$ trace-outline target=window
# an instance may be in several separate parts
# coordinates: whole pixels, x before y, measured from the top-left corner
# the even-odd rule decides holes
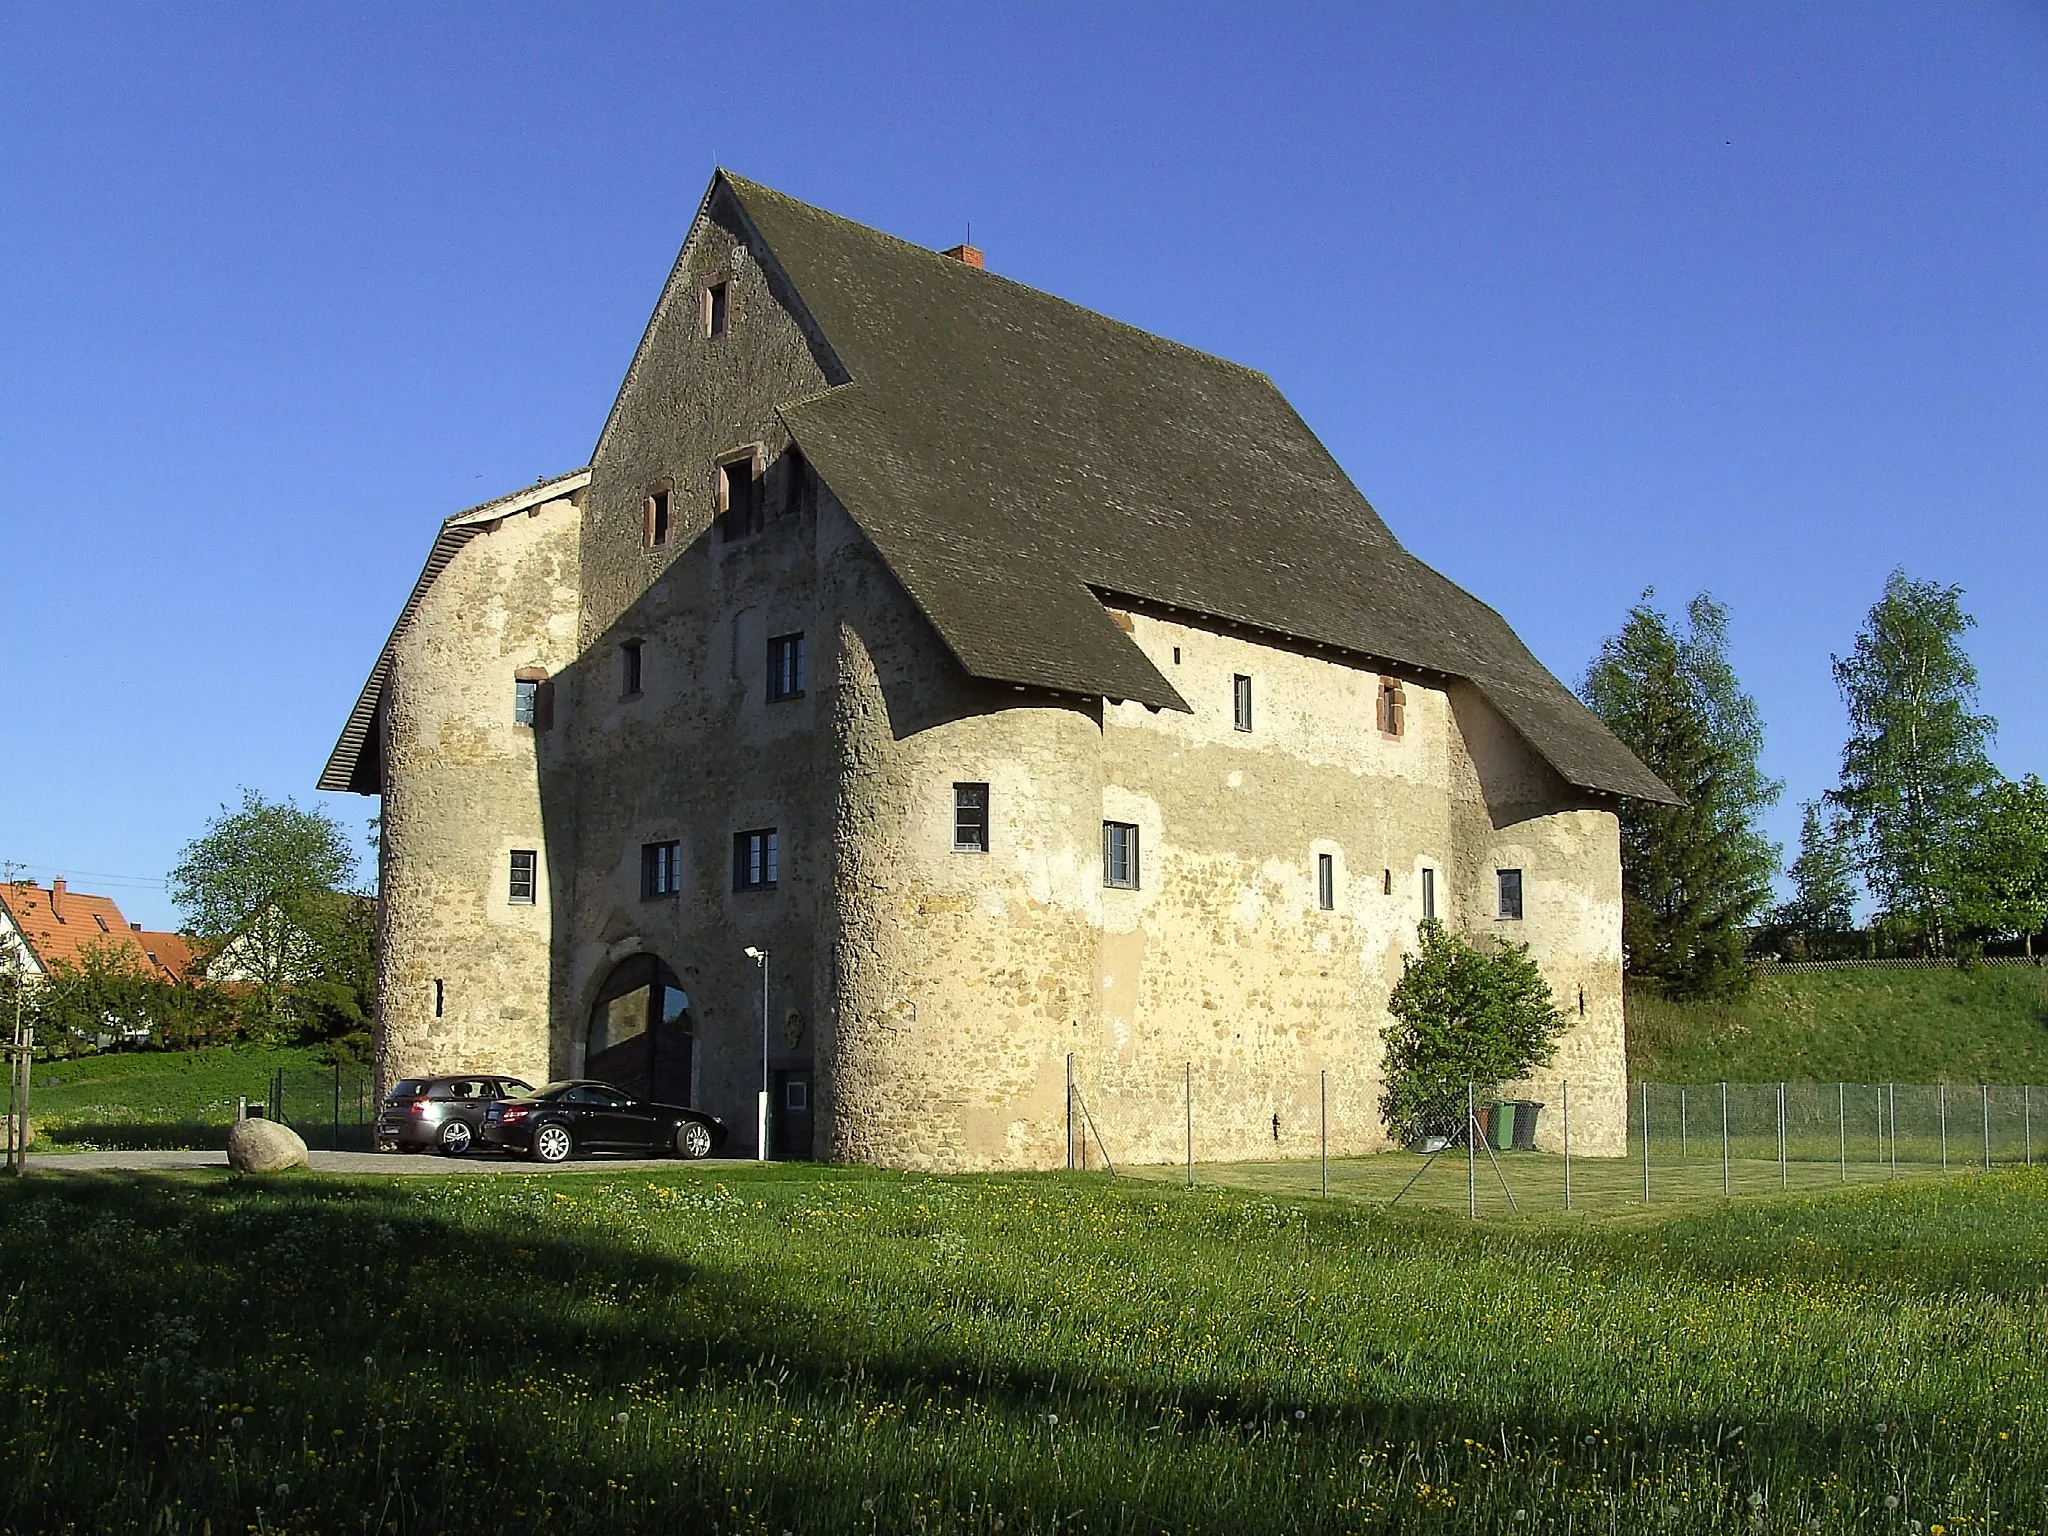
[[[734,841],[734,890],[741,891],[773,889],[777,886],[779,875],[778,835],[775,828],[746,831],[736,834]]]
[[[644,522],[643,534],[645,546],[650,549],[662,547],[668,542],[671,516],[671,492],[667,487],[653,489],[646,498],[643,506]]]
[[[636,639],[625,642],[620,646],[621,664],[621,684],[622,696],[631,698],[642,692],[642,642]]]
[[[1243,675],[1233,675],[1233,688],[1234,728],[1240,732],[1252,731],[1252,679]]]
[[[801,1112],[808,1110],[808,1082],[800,1079],[792,1079],[785,1083],[785,1106],[788,1110]]]
[[[1498,884],[1498,917],[1503,920],[1520,920],[1523,916],[1523,890],[1522,871],[1518,869],[1502,869],[1497,872]]]
[[[955,783],[954,788],[954,821],[953,844],[954,851],[985,853],[989,851],[989,786],[985,783]]]
[[[1173,663],[1179,666],[1182,662],[1182,649],[1179,645],[1172,648]]]
[[[537,850],[513,850],[510,855],[508,901],[513,904],[534,904],[536,900],[537,880]]]
[[[1426,867],[1420,873],[1422,914],[1423,920],[1433,920],[1437,917],[1435,870]]]
[[[1397,679],[1383,676],[1380,681],[1377,710],[1378,726],[1383,734],[1393,737],[1403,736],[1405,726],[1405,690]]]
[[[804,635],[799,633],[769,638],[768,643],[767,676],[767,699],[772,702],[802,697],[805,690]]]
[[[445,1002],[445,992],[444,981],[437,977],[433,983],[433,1016],[439,1018],[444,1016]]]
[[[1139,829],[1136,825],[1106,821],[1103,825],[1104,845],[1104,884],[1110,888],[1138,889],[1140,884]]]
[[[795,516],[803,510],[809,490],[809,467],[801,451],[792,445],[783,455],[782,466],[783,472],[778,516]]]
[[[719,337],[728,333],[730,316],[729,284],[724,280],[709,284],[704,291],[703,314],[706,336]]]
[[[642,900],[649,900],[675,896],[680,890],[680,850],[678,842],[671,841],[642,845]]]
[[[750,456],[720,464],[718,494],[724,541],[737,541],[761,530],[759,488],[754,459]]]
[[[1317,855],[1317,871],[1318,905],[1323,910],[1334,910],[1335,884],[1333,855],[1325,853]]]
[[[514,724],[532,727],[537,723],[540,682],[535,679],[516,679],[515,684]]]

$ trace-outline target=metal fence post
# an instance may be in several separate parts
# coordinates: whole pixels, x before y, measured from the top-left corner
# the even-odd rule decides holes
[[[1562,1095],[1562,1111],[1564,1208],[1568,1211],[1572,1208],[1572,1198],[1570,1168],[1570,1126],[1569,1081],[1564,1079],[1561,1085]]]
[[[332,1084],[333,1090],[330,1150],[339,1150],[339,1112],[341,1093],[341,1071],[339,1062],[337,1058],[332,1064]]]
[[[1192,1127],[1192,1067],[1190,1062],[1184,1066],[1184,1095],[1187,1185],[1191,1190],[1194,1185]]]
[[[1982,1151],[1984,1171],[1989,1172],[1991,1165],[1988,1092],[1988,1083],[1980,1083],[1980,1095],[1982,1118]]]
[[[1650,1132],[1648,1098],[1648,1082],[1640,1084],[1641,1120],[1643,1163],[1643,1200],[1646,1204],[1651,1202],[1650,1142]]]
[[[1721,1156],[1723,1191],[1725,1197],[1731,1195],[1730,1164],[1730,1143],[1727,1083],[1724,1079],[1719,1085],[1721,1120]]]
[[[1840,1148],[1840,1168],[1841,1182],[1847,1183],[1846,1164],[1846,1084],[1838,1081],[1838,1133]]]
[[[1897,1178],[1897,1156],[1896,1083],[1886,1084],[1886,1092],[1889,1103],[1890,1133],[1890,1177]]]
[[[1778,1086],[1777,1120],[1778,1124],[1778,1145],[1781,1179],[1781,1189],[1788,1187],[1786,1117],[1786,1085],[1782,1080]]]
[[[1467,1118],[1465,1128],[1465,1137],[1468,1147],[1468,1216],[1476,1220],[1476,1125],[1474,1084],[1468,1081],[1467,1092]]]
[[[2025,1157],[2026,1167],[2032,1167],[2031,1135],[2030,1085],[2023,1084],[2023,1130],[2025,1141]]]
[[[1321,1128],[1320,1133],[1321,1183],[1321,1192],[1324,1197],[1328,1197],[1327,1094],[1327,1069],[1320,1071],[1320,1110]]]
[[[1073,1171],[1075,1165],[1074,1144],[1074,1087],[1075,1065],[1074,1053],[1068,1052],[1066,1058],[1066,1101],[1065,1105],[1066,1165],[1068,1171]]]
[[[1689,1140],[1687,1110],[1687,1090],[1682,1084],[1679,1089],[1679,1114],[1681,1138],[1681,1162],[1683,1163],[1689,1159]]]
[[[1945,1091],[1945,1081],[1937,1083],[1940,1136],[1941,1168],[1945,1175],[1949,1167]],[[1896,1148],[1896,1128],[1894,1128],[1894,1144]]]

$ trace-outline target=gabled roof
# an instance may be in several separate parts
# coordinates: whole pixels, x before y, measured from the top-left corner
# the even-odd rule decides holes
[[[591,471],[585,468],[554,477],[455,514],[443,522],[423,568],[360,693],[316,786],[323,791],[375,794],[382,792],[374,728],[396,643],[409,626],[432,582],[470,539],[500,520],[588,486]]]
[[[185,980],[193,954],[189,943],[181,934],[146,933],[131,927],[112,898],[72,890],[61,880],[46,888],[28,881],[0,883],[0,903],[44,970],[55,964],[81,967],[90,949],[127,954],[132,960],[171,980]]]
[[[1583,789],[1672,803],[1674,795],[1529,653],[1500,616],[1407,552],[1272,383],[1263,375],[1115,322],[1050,295],[883,234],[721,171],[709,196],[727,187],[852,379],[782,410],[792,435],[968,671],[982,678],[1186,709],[1176,690],[1104,612],[1103,595],[1149,601],[1472,684],[1568,782]]]

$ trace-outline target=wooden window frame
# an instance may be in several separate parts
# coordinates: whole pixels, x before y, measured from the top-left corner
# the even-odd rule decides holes
[[[509,850],[507,900],[509,905],[536,905],[538,890],[538,851],[529,849]],[[523,893],[522,895],[521,860],[525,860],[524,871]]]
[[[1238,732],[1249,733],[1253,730],[1253,715],[1252,676],[1244,674],[1232,674],[1233,726]]]
[[[1420,872],[1420,893],[1423,921],[1435,921],[1438,915],[1437,910],[1436,871],[1433,867],[1423,867]]]
[[[776,827],[745,829],[734,834],[734,873],[733,888],[736,893],[771,891],[779,887],[779,833]],[[756,879],[755,839],[761,840],[758,875]]]
[[[544,668],[524,667],[516,670],[514,675],[515,689],[514,722],[515,728],[541,733],[551,729],[553,721],[553,680]],[[518,693],[521,687],[528,684],[534,685],[533,717],[529,722],[518,719]]]
[[[646,901],[673,899],[680,895],[680,843],[676,839],[642,844],[641,900]]]
[[[1405,686],[1399,679],[1388,675],[1381,675],[1376,700],[1376,719],[1382,737],[1389,739],[1402,739],[1405,735]]]
[[[649,487],[643,499],[643,548],[648,551],[666,548],[674,530],[674,498],[672,482],[663,480]]]
[[[1103,881],[1105,888],[1137,891],[1142,887],[1141,836],[1139,827],[1135,824],[1104,820],[1103,825]],[[1119,833],[1126,834],[1124,868],[1119,876],[1113,851]]]
[[[1497,882],[1497,921],[1523,921],[1525,913],[1525,882],[1521,868],[1502,868],[1496,870]]]
[[[1335,911],[1335,865],[1334,854],[1320,853],[1316,855],[1318,909],[1325,911]]]
[[[767,642],[766,681],[766,701],[772,703],[801,699],[805,694],[806,675],[805,632],[798,631],[770,637]],[[784,666],[785,657],[792,663]]]
[[[714,509],[719,525],[721,542],[729,543],[738,542],[764,531],[767,520],[763,503],[765,467],[765,453],[763,444],[755,443],[719,455],[715,463]],[[735,532],[731,521],[730,470],[743,463],[748,466],[751,501],[749,525],[744,531]]]
[[[700,322],[704,338],[713,340],[728,336],[732,333],[736,313],[731,272],[719,272],[706,277],[701,285]]]
[[[954,804],[952,849],[956,852],[986,854],[991,850],[991,786],[985,782],[956,781],[953,786]],[[969,835],[963,840],[963,830]]]

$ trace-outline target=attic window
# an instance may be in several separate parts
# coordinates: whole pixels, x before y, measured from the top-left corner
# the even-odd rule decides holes
[[[1252,679],[1245,675],[1233,675],[1233,722],[1235,730],[1249,733],[1252,729]]]
[[[760,531],[762,522],[756,458],[751,455],[719,465],[718,506],[724,541],[733,542]]]
[[[1405,690],[1398,679],[1382,676],[1379,687],[1377,711],[1379,729],[1385,736],[1399,738],[1405,733]]]
[[[645,547],[651,549],[663,547],[668,542],[671,518],[671,491],[667,486],[651,489],[643,504],[643,539]]]
[[[730,317],[729,286],[727,281],[722,280],[707,285],[704,290],[703,319],[706,335],[715,338],[728,334]]]

